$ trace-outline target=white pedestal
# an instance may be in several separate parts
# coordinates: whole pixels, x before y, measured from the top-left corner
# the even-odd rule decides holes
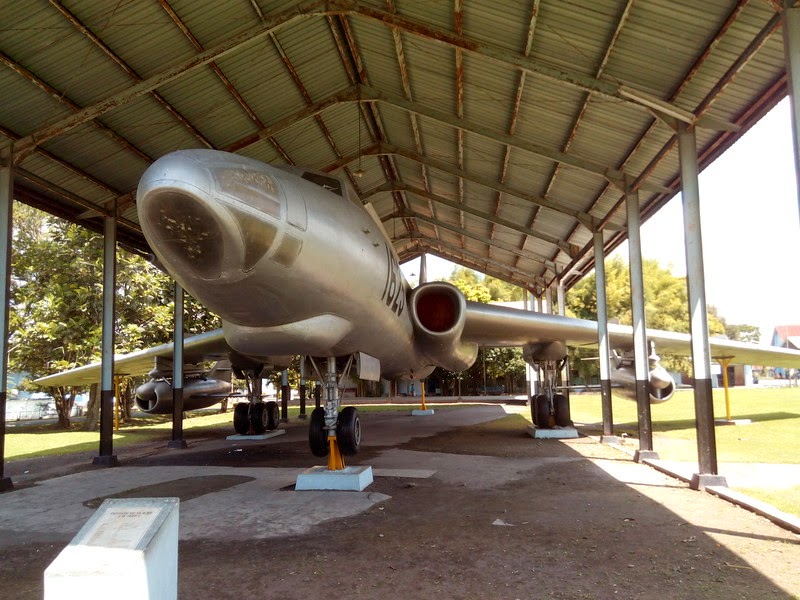
[[[574,439],[579,437],[577,430],[571,427],[547,429],[533,426],[528,426],[529,435],[537,439]]]
[[[44,600],[67,600],[77,598],[84,600],[175,600],[177,595],[179,498],[143,498],[139,499],[106,499],[69,544],[46,569],[44,575]]]
[[[298,475],[295,487],[296,491],[323,490],[362,491],[373,482],[372,466],[348,467],[341,470],[332,471],[323,466],[315,466]]]
[[[434,409],[415,409],[413,410],[412,411],[412,416],[427,416],[434,415],[435,413]]]

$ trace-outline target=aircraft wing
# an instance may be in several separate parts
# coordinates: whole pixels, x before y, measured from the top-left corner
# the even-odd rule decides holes
[[[227,358],[229,347],[225,341],[222,328],[189,337],[184,340],[184,359],[186,363],[195,363],[207,360],[219,360]],[[174,343],[167,343],[161,345],[123,355],[116,355],[114,361],[114,373],[121,375],[136,375],[148,373],[154,367],[154,358],[159,357],[172,359]],[[86,386],[101,381],[101,363],[97,362],[72,369],[37,379],[34,383],[44,386]]]
[[[527,311],[501,306],[472,302],[467,302],[462,340],[488,346],[522,346],[529,343],[560,341],[572,346],[597,345],[597,323],[593,321]],[[800,368],[800,351],[733,341],[721,338],[711,338],[709,342],[712,358],[730,358],[734,363],[764,366]],[[647,337],[655,343],[656,352],[660,355],[673,354],[691,356],[691,338],[690,334],[647,329]],[[632,327],[609,323],[609,343],[612,349],[632,349]]]

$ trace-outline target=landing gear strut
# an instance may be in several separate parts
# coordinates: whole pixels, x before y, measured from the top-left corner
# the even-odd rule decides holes
[[[531,406],[531,414],[534,424],[541,429],[547,429],[554,426],[561,427],[568,427],[572,425],[568,398],[563,394],[558,392],[558,377],[566,363],[566,356],[560,360],[536,361],[534,365],[541,373],[541,392],[532,399]]]
[[[246,369],[238,372],[237,376],[245,380],[247,387],[247,403],[238,403],[234,409],[233,423],[236,433],[240,435],[259,435],[277,428],[280,418],[279,408],[275,401],[263,402],[261,395],[261,369]]]
[[[328,470],[344,470],[344,457],[356,454],[360,446],[361,438],[361,427],[357,409],[348,406],[339,413],[340,401],[339,386],[340,382],[337,377],[336,359],[332,357],[327,359],[326,372],[322,374],[313,358],[309,357],[313,368],[324,387],[324,406],[317,407],[312,411],[309,427],[309,443],[312,453],[319,457],[328,457]],[[342,371],[342,380],[348,375],[354,359],[351,355]]]

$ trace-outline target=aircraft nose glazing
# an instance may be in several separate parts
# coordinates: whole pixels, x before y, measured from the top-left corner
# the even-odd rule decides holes
[[[280,232],[282,199],[277,182],[270,173],[248,159],[211,151],[192,150],[175,152],[156,161],[144,175],[140,184],[137,201],[143,230],[165,265],[179,273],[182,278],[197,278],[207,281],[217,280],[234,281],[241,279],[269,252]]]

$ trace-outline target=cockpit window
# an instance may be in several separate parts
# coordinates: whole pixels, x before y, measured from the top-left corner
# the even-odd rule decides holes
[[[318,185],[329,191],[330,191],[341,197],[343,196],[342,191],[341,182],[336,178],[331,177],[311,172],[305,172],[302,176],[302,178]]]

